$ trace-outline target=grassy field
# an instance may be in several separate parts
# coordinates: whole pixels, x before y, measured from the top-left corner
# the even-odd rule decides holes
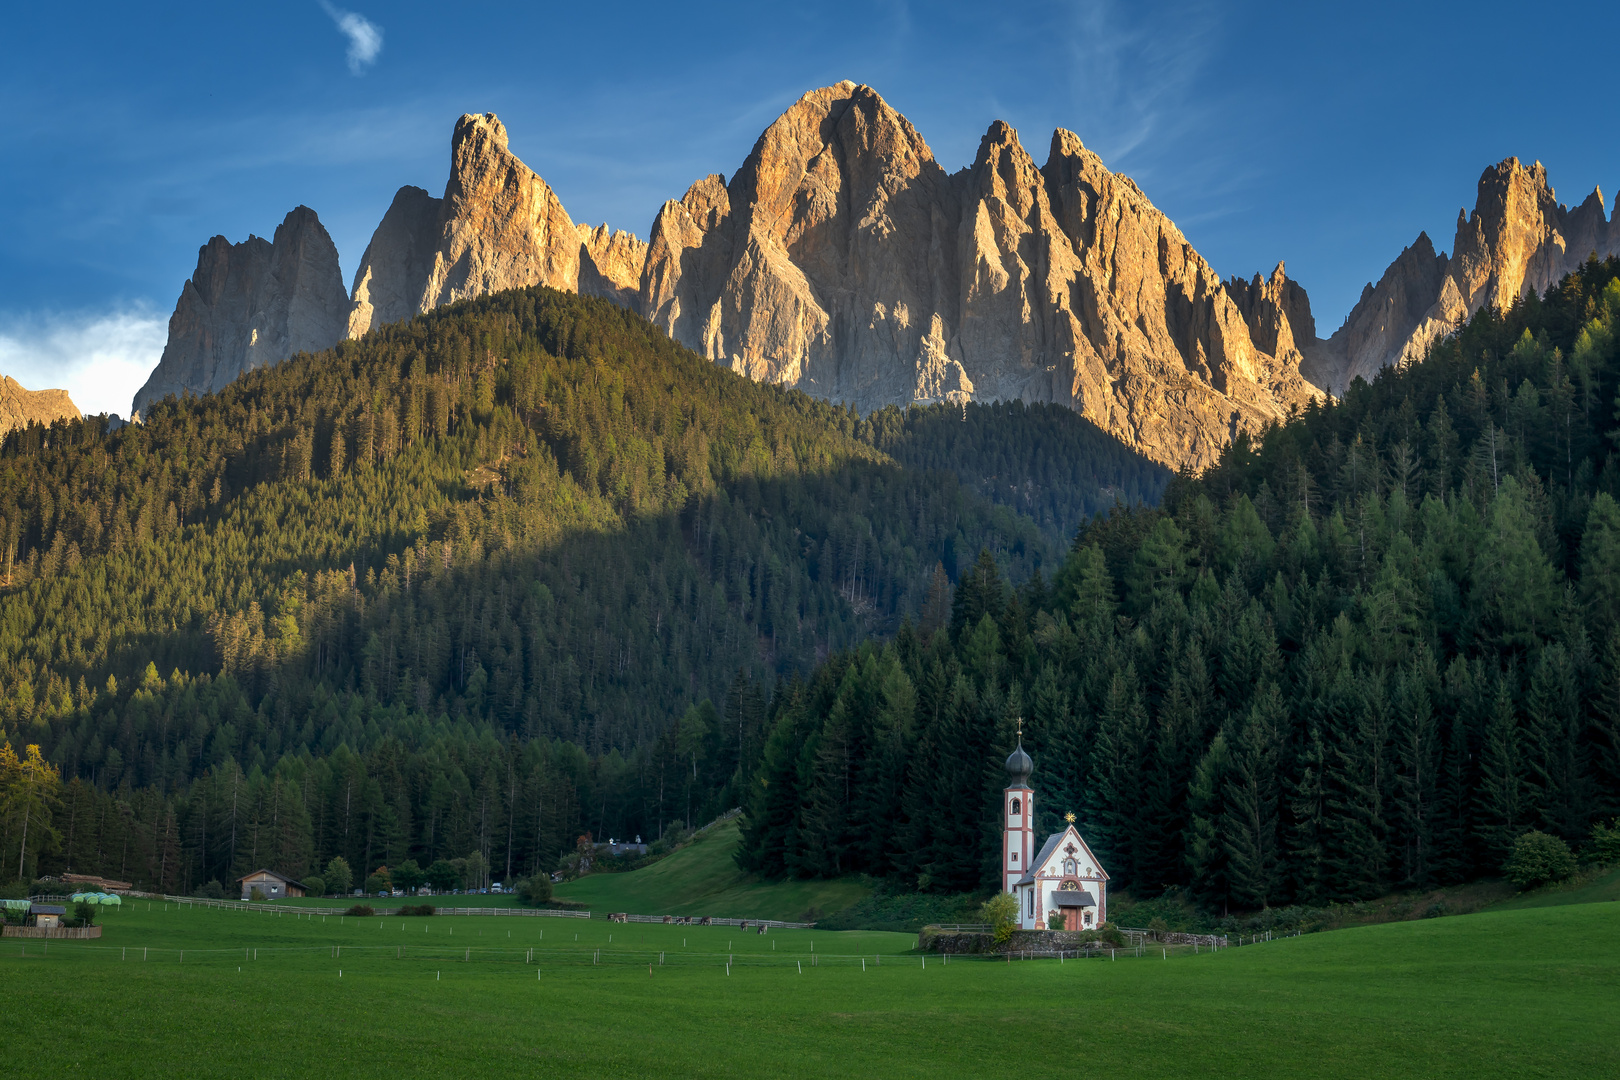
[[[557,897],[589,905],[593,912],[616,911],[653,915],[697,915],[813,922],[816,915],[838,911],[868,896],[871,888],[849,878],[827,881],[792,880],[766,883],[738,870],[732,858],[740,839],[736,819],[711,827],[682,849],[642,869],[628,873],[592,875],[557,886]]]
[[[1513,910],[1616,901],[1620,901],[1620,866],[1580,871],[1570,882],[1547,886],[1497,903],[1491,910]]]
[[[910,935],[783,930],[765,937],[720,927],[690,928],[551,918],[463,917],[345,919],[168,907],[141,902],[109,915],[99,942],[0,941],[0,993],[11,1002],[1,1046],[9,1075],[129,1077],[254,1075],[376,1077],[507,1075],[558,1077],[995,1077],[1026,1073],[1151,1077],[1598,1077],[1620,1075],[1613,1008],[1620,991],[1620,904],[1596,904],[1499,912],[1350,929],[1196,956],[1059,962],[928,961],[912,951]]]

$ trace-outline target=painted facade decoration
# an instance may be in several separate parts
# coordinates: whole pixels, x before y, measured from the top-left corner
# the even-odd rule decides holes
[[[1019,745],[1006,761],[1009,782],[1003,797],[1004,833],[1002,863],[1003,889],[1018,898],[1021,929],[1048,929],[1052,914],[1060,914],[1062,930],[1097,929],[1106,919],[1107,874],[1076,828],[1073,813],[1066,814],[1066,828],[1050,835],[1036,850],[1035,794],[1029,782],[1034,762],[1022,748],[1020,731]]]

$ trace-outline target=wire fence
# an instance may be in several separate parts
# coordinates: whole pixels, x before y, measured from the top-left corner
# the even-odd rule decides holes
[[[816,923],[761,919],[749,919],[696,916],[660,916],[567,909],[537,909],[514,907],[443,907],[434,905],[434,915],[447,916],[542,917],[588,919],[594,918],[627,923],[705,926],[729,926],[742,928],[813,929]],[[344,916],[355,906],[371,907],[373,916],[397,916],[405,909],[410,915],[418,905],[379,907],[360,899],[348,907],[301,905],[278,906],[274,904],[131,892],[125,896],[193,907],[261,913],[295,912],[300,915]],[[29,898],[33,902],[69,903],[69,897],[41,895]]]
[[[372,916],[395,916],[420,905],[405,905],[401,907],[377,907],[362,900],[348,907],[333,907],[306,905],[277,906],[263,903],[219,900],[162,894],[126,893],[127,896],[185,906],[250,912],[273,915],[291,913],[301,915],[344,916],[355,906],[372,907]],[[544,917],[590,919],[590,910],[517,908],[513,907],[434,907],[434,914],[446,916],[469,916]],[[41,895],[28,898],[33,902],[70,903],[69,897]]]
[[[815,922],[798,922],[763,919],[747,919],[693,916],[652,916],[623,913],[604,913],[593,917],[604,917],[615,922],[693,926],[731,926],[748,929],[755,928],[782,929],[814,929]]]
[[[1074,962],[1171,961],[1224,951],[1200,945],[1140,944],[1129,946],[975,954],[885,953],[831,953],[823,951],[721,951],[585,944],[520,946],[457,945],[447,942],[352,945],[348,944],[244,946],[215,948],[126,946],[7,938],[0,948],[0,961],[30,960],[95,965],[132,963],[247,968],[256,963],[277,962],[375,972],[389,965],[470,964],[528,967],[711,968],[803,971],[825,967],[869,970],[943,967],[963,963],[1005,963],[1045,960],[1061,964]]]

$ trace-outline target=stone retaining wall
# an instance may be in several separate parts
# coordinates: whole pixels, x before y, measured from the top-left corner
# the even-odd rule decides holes
[[[942,930],[934,927],[924,927],[919,939],[919,948],[945,954],[970,954],[1043,953],[1074,952],[1088,948],[1107,949],[1107,945],[1096,941],[1095,934],[1081,931],[1018,930],[1002,945],[996,945],[992,934],[987,932]]]

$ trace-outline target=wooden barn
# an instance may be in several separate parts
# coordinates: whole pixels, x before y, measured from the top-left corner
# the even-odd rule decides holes
[[[265,899],[274,900],[290,897],[302,897],[307,894],[302,884],[282,874],[262,868],[239,879],[241,886],[241,899],[245,901],[251,899],[253,889],[258,888]]]

